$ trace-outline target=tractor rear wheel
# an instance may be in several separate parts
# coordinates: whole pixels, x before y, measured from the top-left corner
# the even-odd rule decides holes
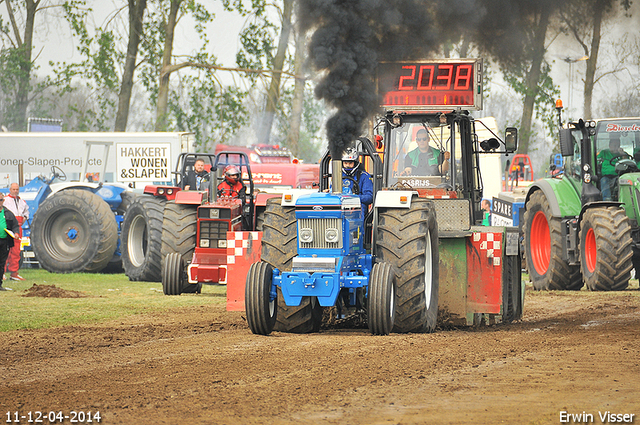
[[[273,267],[281,271],[290,271],[292,260],[297,254],[297,225],[294,208],[281,206],[281,198],[272,198],[267,201],[267,205],[264,215],[261,260],[268,263]],[[322,308],[315,297],[303,297],[299,306],[286,306],[279,287],[277,289],[278,296],[277,309],[277,319],[274,330],[295,333],[302,333],[317,332],[322,322]]]
[[[526,266],[535,290],[578,290],[583,286],[579,266],[570,266],[563,258],[561,223],[560,219],[552,216],[548,200],[542,191],[535,191],[527,203],[523,219],[525,224],[523,228]]]
[[[390,264],[386,263],[376,263],[373,267],[370,276],[368,303],[368,324],[370,332],[375,335],[388,335],[393,328],[395,317],[395,275]]]
[[[99,196],[87,190],[77,189],[68,189],[55,193],[44,200],[37,210],[32,223],[31,244],[41,267],[53,273],[100,272],[107,266],[113,257],[118,241],[118,232],[115,216],[106,202]]]
[[[165,201],[164,199],[145,194],[137,197],[131,202],[124,216],[121,239],[122,243],[122,259],[125,273],[130,281],[142,281],[157,282],[162,280],[162,258],[161,254],[162,242],[162,229]]]
[[[162,243],[161,254],[163,259],[169,254],[175,252],[180,254],[185,264],[191,262],[196,243],[197,219],[197,210],[195,206],[191,205],[177,204],[173,202],[167,202],[165,206],[164,215],[162,226]]]
[[[521,258],[519,254],[515,256],[505,256],[503,266],[503,306],[502,323],[508,323],[521,319],[523,311],[523,291],[521,277]]]
[[[439,273],[438,230],[434,206],[432,202],[422,198],[413,198],[409,209],[388,209],[380,211],[376,237],[376,254],[379,261],[391,264],[396,275],[396,309],[394,330],[398,332],[431,332],[435,330],[438,310]]]
[[[182,289],[184,285],[184,263],[180,254],[175,252],[167,255],[165,259],[162,274],[162,281],[163,291],[165,295],[179,295],[182,293]]]
[[[267,335],[271,333],[276,322],[277,312],[277,300],[271,298],[272,278],[272,274],[273,268],[267,263],[261,261],[251,265],[247,274],[245,292],[247,322],[252,333],[262,335]]]
[[[608,207],[604,208],[593,208],[586,211],[583,216],[580,233],[581,251],[581,268],[585,283],[588,289],[594,291],[614,291],[627,289],[630,276],[630,272],[633,267],[633,258],[631,229],[629,220],[622,208],[616,207]]]

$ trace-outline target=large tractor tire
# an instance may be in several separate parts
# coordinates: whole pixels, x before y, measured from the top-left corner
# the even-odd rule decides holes
[[[392,330],[394,325],[396,301],[395,294],[395,274],[390,263],[376,263],[373,267],[370,276],[368,303],[368,326],[371,333],[375,335],[388,335]]]
[[[115,217],[108,204],[97,195],[89,191],[80,189],[67,189],[51,195],[40,205],[33,219],[31,236],[34,252],[42,268],[55,273],[92,272],[100,272],[109,264],[117,247],[118,233]]]
[[[503,306],[502,323],[510,323],[521,319],[523,311],[523,289],[521,277],[521,258],[519,254],[515,256],[505,256],[503,264]]]
[[[197,220],[197,210],[195,206],[189,205],[177,204],[173,202],[166,202],[162,227],[162,245],[161,252],[163,267],[168,255],[174,253],[179,255],[184,266],[191,263],[196,244]],[[185,278],[180,293],[199,293],[203,284],[189,284]],[[163,274],[162,279],[164,288],[166,279],[172,278]]]
[[[438,310],[439,276],[438,231],[434,203],[422,198],[413,198],[410,209],[388,209],[380,211],[375,243],[377,259],[392,265],[396,274],[396,306],[394,332],[431,332],[435,330]]]
[[[581,254],[581,269],[587,289],[594,291],[614,291],[627,289],[630,277],[630,272],[633,267],[633,258],[631,228],[629,220],[622,208],[616,207],[607,207],[605,208],[593,208],[586,211],[581,222],[580,238]]]
[[[271,298],[272,278],[272,266],[262,261],[251,265],[246,278],[245,296],[247,320],[250,329],[254,334],[267,335],[271,333],[276,322],[277,310],[277,300]]]
[[[161,254],[162,244],[162,230],[165,200],[147,194],[136,197],[129,206],[124,217],[121,235],[121,248],[124,271],[130,281],[139,281],[160,282],[162,278],[162,258]]]
[[[534,290],[579,290],[583,285],[579,266],[570,266],[563,258],[561,219],[552,216],[548,200],[542,191],[535,191],[527,202],[523,220],[524,244],[526,265]]]
[[[281,198],[272,198],[267,201],[267,205],[264,215],[261,260],[282,271],[291,271],[291,261],[297,254],[297,225],[294,208],[281,206]],[[299,306],[286,306],[279,287],[278,289],[277,318],[274,330],[293,333],[302,333],[317,332],[322,322],[322,308],[315,297],[303,297]]]

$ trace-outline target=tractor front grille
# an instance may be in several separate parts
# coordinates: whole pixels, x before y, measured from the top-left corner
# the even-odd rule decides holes
[[[208,247],[213,248],[226,248],[227,232],[229,229],[229,221],[221,221],[199,220],[200,228],[199,246],[204,247],[202,241],[207,239],[209,242]],[[224,240],[224,246],[220,246],[218,241]]]
[[[298,219],[298,235],[300,235],[300,229],[312,229],[313,238],[311,242],[303,242],[299,240],[299,247],[302,248],[325,249],[341,249],[343,237],[342,234],[342,220],[338,218],[328,218],[324,219]],[[327,229],[337,229],[338,237],[336,242],[327,242],[325,236],[327,232]]]

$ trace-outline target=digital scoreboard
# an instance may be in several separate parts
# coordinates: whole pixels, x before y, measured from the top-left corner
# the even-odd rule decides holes
[[[482,110],[482,75],[483,67],[482,59],[440,59],[442,60],[407,62],[381,62],[378,66],[378,93],[382,95],[382,101],[381,106],[386,109],[421,110],[443,110],[454,109],[459,107],[468,110]]]

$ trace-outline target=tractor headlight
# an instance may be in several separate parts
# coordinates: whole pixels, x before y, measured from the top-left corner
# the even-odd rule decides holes
[[[325,241],[328,243],[337,243],[339,240],[339,234],[338,229],[334,228],[327,228],[325,231]]]
[[[167,189],[167,193],[168,195],[172,195],[174,191],[173,189]]]
[[[164,188],[159,188],[158,190],[158,194],[163,195],[165,192]]]
[[[210,244],[208,239],[201,239],[200,242],[200,247],[203,248],[209,248]]]
[[[313,240],[313,232],[311,228],[301,228],[300,231],[299,237],[301,242],[306,243],[311,243]]]
[[[213,208],[209,210],[209,214],[210,218],[215,218],[215,219],[219,218],[220,210],[218,209]]]
[[[227,246],[227,241],[225,240],[218,240],[218,248],[226,248]]]

